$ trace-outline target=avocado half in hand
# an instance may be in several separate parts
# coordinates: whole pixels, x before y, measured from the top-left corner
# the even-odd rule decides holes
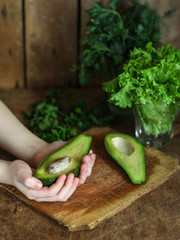
[[[66,174],[73,173],[76,177],[79,173],[80,167],[82,163],[82,159],[84,155],[88,154],[91,147],[92,142],[92,138],[91,136],[87,136],[83,134],[80,134],[80,135],[67,145],[62,148],[56,152],[52,154],[41,162],[37,169],[36,168],[35,177],[37,178],[42,182],[44,186],[48,186],[54,183],[59,176],[63,174]]]
[[[146,181],[146,174],[145,155],[143,145],[136,140],[135,138],[125,134],[119,133],[110,133],[105,136],[105,146],[107,151],[110,155],[125,171],[128,175],[132,183],[136,184],[140,184]]]

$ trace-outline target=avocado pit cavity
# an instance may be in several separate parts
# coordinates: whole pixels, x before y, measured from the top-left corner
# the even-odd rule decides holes
[[[123,138],[119,137],[114,137],[113,139],[112,137],[112,142],[116,149],[120,152],[126,155],[130,156],[134,151],[134,150],[131,144]]]
[[[71,161],[71,157],[69,156],[65,156],[67,157],[63,157],[56,160],[48,166],[47,171],[50,174],[54,174],[60,172],[64,170],[69,166]]]

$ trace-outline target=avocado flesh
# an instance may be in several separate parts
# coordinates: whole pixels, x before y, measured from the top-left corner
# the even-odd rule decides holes
[[[105,146],[107,151],[110,155],[125,171],[128,175],[132,183],[136,184],[140,184],[146,181],[146,176],[145,155],[143,145],[140,143],[134,138],[128,135],[120,133],[110,133],[105,136],[105,141],[104,139]]]
[[[62,148],[56,152],[55,152],[41,162],[37,169],[36,168],[35,177],[38,178],[42,182],[44,186],[48,186],[55,182],[58,177],[63,174],[66,174],[73,173],[76,177],[79,173],[80,167],[82,163],[82,159],[84,155],[88,154],[91,147],[92,141],[92,137],[84,135],[85,134],[80,134],[80,135],[67,145]],[[50,165],[58,159],[68,157],[72,158],[68,167],[62,171],[52,174],[48,173],[48,169]]]

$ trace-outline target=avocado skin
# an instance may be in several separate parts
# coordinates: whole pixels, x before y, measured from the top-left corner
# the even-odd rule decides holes
[[[105,136],[104,141],[105,147],[110,156],[115,160],[120,167],[122,167],[129,177],[132,183],[135,184],[141,184],[146,181],[146,172],[145,155],[144,148],[142,144],[133,137],[129,135],[121,133],[110,133]],[[133,147],[136,153],[137,154],[132,154],[130,157],[126,156],[113,147],[112,146],[111,139],[114,137],[119,137],[124,139],[130,143]]]
[[[72,141],[56,152],[52,154],[41,162],[36,170],[35,175],[35,177],[39,179],[43,184],[43,186],[49,186],[54,183],[60,175],[64,174],[69,175],[67,174],[72,173],[75,175],[73,176],[78,176],[82,162],[82,158],[83,156],[88,154],[92,144],[92,138],[91,136],[87,136],[83,134],[81,134],[78,136]],[[41,168],[42,170],[43,169],[45,165],[45,170],[47,167],[47,161],[49,166],[53,161],[49,160],[54,156],[54,154],[58,155],[63,153],[64,157],[65,156],[67,151],[74,146],[74,148],[76,148],[78,141],[81,145],[81,149],[79,151],[78,156],[79,154],[78,161],[76,164],[75,168],[71,169],[70,168],[67,172],[65,168],[65,170],[59,173],[55,174],[49,174],[44,170],[45,175],[44,173],[43,175]],[[41,173],[40,172],[41,169]]]
[[[57,179],[60,175],[57,177],[53,178],[53,177],[48,179],[38,178],[43,184],[43,186],[49,186],[56,182]],[[73,173],[76,178],[79,174],[80,168],[79,168],[75,169],[75,170],[65,174],[68,175],[69,173]]]

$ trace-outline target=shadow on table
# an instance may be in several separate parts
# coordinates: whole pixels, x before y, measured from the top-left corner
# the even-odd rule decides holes
[[[158,150],[160,150],[178,159],[179,159],[180,162],[180,134],[176,134],[178,135],[175,135],[171,143],[170,143],[163,147]]]

